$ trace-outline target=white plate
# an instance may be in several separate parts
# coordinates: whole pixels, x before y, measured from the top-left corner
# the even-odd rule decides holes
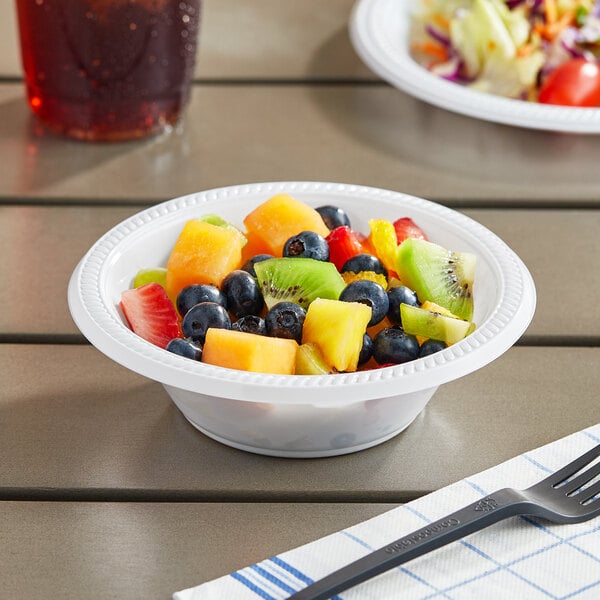
[[[396,87],[413,96],[431,104],[459,113],[484,120],[535,129],[591,134],[600,132],[600,109],[555,106],[511,99],[472,90],[434,75],[414,61],[409,52],[409,33],[415,0],[357,0],[350,21],[350,33],[352,42],[361,59],[378,75]]]

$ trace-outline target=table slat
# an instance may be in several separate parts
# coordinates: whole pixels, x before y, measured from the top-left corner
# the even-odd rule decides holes
[[[124,201],[145,204],[205,189],[248,182],[294,180],[345,182],[387,188],[463,206],[599,206],[600,171],[596,165],[600,150],[600,136],[571,136],[502,126],[454,114],[426,104],[386,86],[344,85],[197,85],[183,125],[169,135],[132,143],[110,144],[85,144],[45,134],[29,115],[21,84],[0,84],[0,106],[3,116],[0,133],[0,154],[3,158],[3,176],[0,180],[0,199],[78,202],[83,200],[119,203]]]
[[[75,265],[92,244],[111,227],[137,211],[135,207],[97,207],[0,206],[0,252],[8,266],[0,291],[0,336],[74,336],[80,334],[70,316],[66,301],[67,284]],[[525,335],[525,339],[542,339],[569,338],[572,343],[596,343],[600,337],[600,303],[590,301],[589,290],[600,289],[600,271],[597,267],[597,258],[600,254],[600,211],[580,210],[471,210],[465,212],[494,231],[519,254],[531,271],[537,286],[538,304],[534,320]],[[573,270],[586,276],[573,277]],[[577,319],[572,315],[586,315]]]
[[[380,514],[395,507],[388,504],[318,504],[124,503],[0,502],[0,538],[4,541],[0,554],[0,577],[3,597],[42,600],[57,598],[64,600],[105,600],[109,598],[170,598],[173,592],[197,585]]]
[[[319,501],[400,502],[428,492],[597,422],[599,414],[596,390],[600,389],[600,348],[517,347],[479,371],[439,388],[426,409],[406,431],[384,444],[362,452],[334,458],[297,460],[272,458],[235,450],[203,436],[184,419],[161,386],[118,366],[91,347],[0,344],[0,362],[4,371],[0,410],[0,499],[57,499],[136,500]]]

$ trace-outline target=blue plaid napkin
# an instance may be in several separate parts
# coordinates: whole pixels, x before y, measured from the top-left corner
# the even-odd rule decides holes
[[[517,517],[506,520],[392,570],[335,597],[343,600],[476,599],[559,599],[596,600],[600,598],[600,517],[581,524],[558,525],[528,517]],[[371,519],[212,581],[174,594],[172,600],[283,600],[296,590],[340,567],[502,487],[526,488],[550,474],[600,442],[600,423],[589,428],[527,453]]]

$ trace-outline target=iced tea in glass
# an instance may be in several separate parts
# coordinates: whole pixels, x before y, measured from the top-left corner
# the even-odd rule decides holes
[[[190,86],[194,71],[200,16],[200,0],[16,0],[19,23],[22,57],[29,104],[33,112],[52,130],[78,139],[114,141],[138,138],[160,132],[178,120],[190,97]]]

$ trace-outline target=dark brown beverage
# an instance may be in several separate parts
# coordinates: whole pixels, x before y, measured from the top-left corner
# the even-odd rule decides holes
[[[190,97],[190,85],[194,70],[200,15],[200,0],[17,0],[22,56],[29,102],[32,110],[50,129],[78,139],[91,140],[121,140],[137,138],[161,131],[178,119]]]

